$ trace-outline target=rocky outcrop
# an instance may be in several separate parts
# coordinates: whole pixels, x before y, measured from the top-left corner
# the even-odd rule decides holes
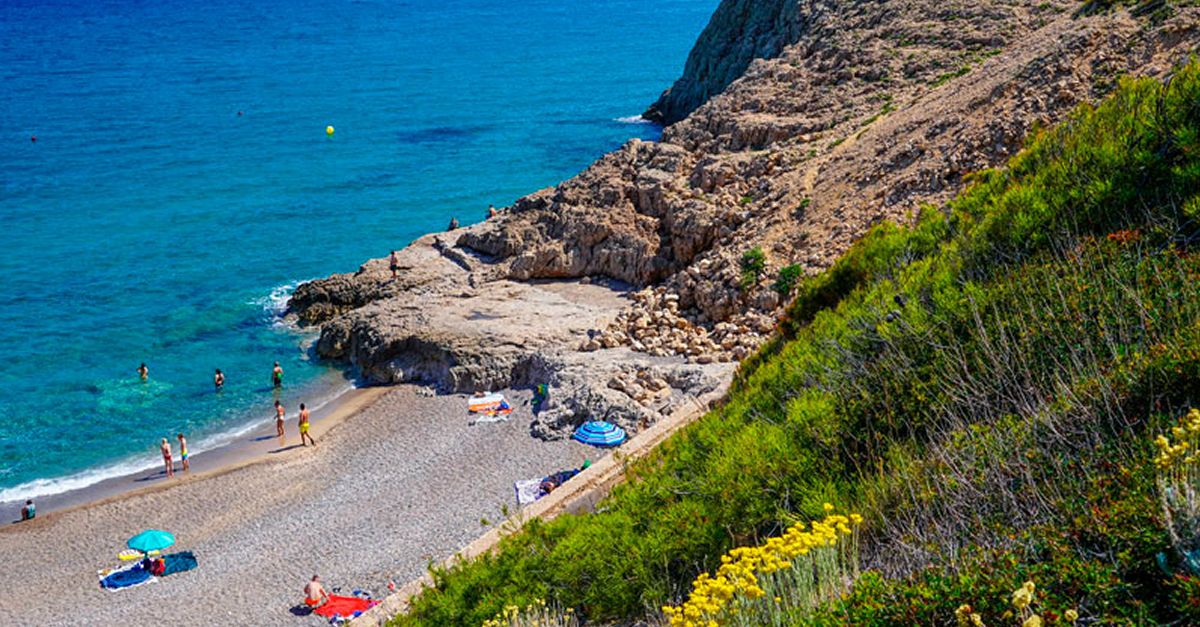
[[[811,12],[812,1],[786,0],[722,0],[688,57],[682,76],[642,115],[646,119],[666,126],[681,120],[740,77],[754,59],[775,57],[787,46],[797,41],[807,26],[806,14]]]
[[[318,350],[323,356],[351,361],[375,382],[427,381],[447,390],[464,391],[554,379],[565,390],[561,406],[533,427],[548,438],[587,414],[654,418],[659,411],[636,398],[651,389],[639,383],[632,396],[605,384],[628,362],[640,367],[699,368],[717,379],[769,337],[786,298],[771,287],[784,267],[804,275],[821,271],[877,221],[908,221],[923,205],[941,206],[963,187],[969,173],[999,164],[1017,151],[1031,127],[1060,121],[1076,105],[1103,97],[1124,73],[1163,77],[1200,42],[1200,8],[1174,5],[1169,16],[1136,17],[1121,9],[1081,16],[1074,0],[948,3],[943,0],[758,3],[725,1],[693,55],[698,59],[734,55],[716,33],[743,34],[742,48],[765,54],[768,29],[783,48],[755,60],[717,96],[689,86],[706,101],[685,119],[666,128],[661,142],[631,141],[568,181],[523,198],[484,224],[421,239],[402,253],[404,271],[393,281],[383,259],[369,262],[356,272],[310,283],[299,288],[290,306],[301,322],[323,325]],[[757,247],[762,265],[748,272],[742,256]]]

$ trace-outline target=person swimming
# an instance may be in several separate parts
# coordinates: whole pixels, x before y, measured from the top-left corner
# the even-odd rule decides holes
[[[272,375],[273,388],[282,388],[283,382],[283,370],[277,360],[274,364]]]
[[[189,473],[190,469],[188,458],[188,452],[186,439],[182,433],[177,434],[181,452],[181,458],[182,470]]]
[[[221,391],[225,383],[225,376],[220,369],[215,369],[214,379],[214,383],[216,391]]]
[[[148,378],[148,368],[143,361],[138,368],[137,371],[141,380],[145,382]]]
[[[302,445],[307,446],[306,439],[315,447],[316,445],[315,441],[309,433],[310,424],[309,419],[309,412],[303,402],[300,406],[298,427],[301,435]]]

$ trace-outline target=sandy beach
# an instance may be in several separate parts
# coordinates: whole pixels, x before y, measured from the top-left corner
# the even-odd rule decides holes
[[[345,414],[314,423],[318,448],[301,448],[293,421],[289,421],[288,445],[281,449],[274,438],[257,440],[261,454],[214,471],[194,461],[192,477],[160,482],[134,492],[47,514],[30,523],[6,524],[0,529],[0,625],[143,625],[184,624],[323,625],[321,617],[298,615],[291,610],[301,601],[303,584],[314,574],[320,574],[327,587],[362,588],[381,598],[390,579],[399,585],[422,574],[429,562],[450,556],[486,530],[480,519],[494,526],[502,520],[501,507],[515,509],[512,482],[579,465],[585,458],[598,459],[604,452],[571,441],[543,442],[529,436],[528,392],[507,392],[517,408],[507,422],[472,425],[464,395],[424,397],[413,387],[361,389],[343,405]],[[132,589],[112,592],[98,588],[96,570],[120,564],[115,556],[128,537],[148,527],[169,530],[177,536],[176,550],[194,551],[199,568]],[[273,427],[263,427],[247,437],[273,436]]]

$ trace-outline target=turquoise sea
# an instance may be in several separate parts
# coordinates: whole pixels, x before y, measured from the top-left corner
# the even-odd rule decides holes
[[[310,354],[312,337],[280,323],[279,310],[298,281],[350,270],[456,218],[465,223],[481,220],[489,203],[504,206],[520,196],[568,177],[631,137],[654,138],[660,129],[631,121],[679,74],[689,49],[718,0],[556,2],[479,0],[342,1],[3,0],[0,11],[0,347],[0,502],[58,492],[156,464],[158,438],[186,432],[194,452],[232,440],[271,417],[270,369],[276,359],[285,367],[288,412],[302,401],[318,405],[351,385],[352,374],[318,362]],[[227,373],[226,389],[217,395],[211,381],[215,367]],[[134,370],[145,361],[150,381],[140,382]]]

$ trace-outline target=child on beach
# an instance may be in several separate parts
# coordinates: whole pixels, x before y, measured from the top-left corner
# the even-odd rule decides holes
[[[21,510],[21,520],[26,521],[34,519],[36,515],[36,509],[32,500],[28,498]]]
[[[167,477],[173,477],[174,472],[173,469],[172,452],[168,441],[165,437],[161,439],[160,449],[164,461]]]
[[[214,379],[214,383],[216,391],[219,392],[223,389],[223,386],[225,382],[225,376],[220,369],[215,369]]]
[[[148,369],[145,363],[143,361],[138,368],[137,371],[142,381],[146,381],[148,378]]]
[[[190,471],[188,457],[188,452],[186,439],[182,433],[178,433],[177,436],[181,451],[181,459],[182,469],[185,473]]]
[[[309,433],[309,412],[304,403],[300,403],[299,422],[299,430],[301,435],[302,445],[307,446],[306,439],[315,447],[315,441]]]
[[[284,444],[285,440],[284,422],[285,412],[285,408],[279,400],[275,400],[274,405],[276,413],[276,422],[277,434],[281,448]]]
[[[277,389],[282,388],[283,374],[283,370],[278,361],[276,361],[273,368],[272,379],[273,387]]]

